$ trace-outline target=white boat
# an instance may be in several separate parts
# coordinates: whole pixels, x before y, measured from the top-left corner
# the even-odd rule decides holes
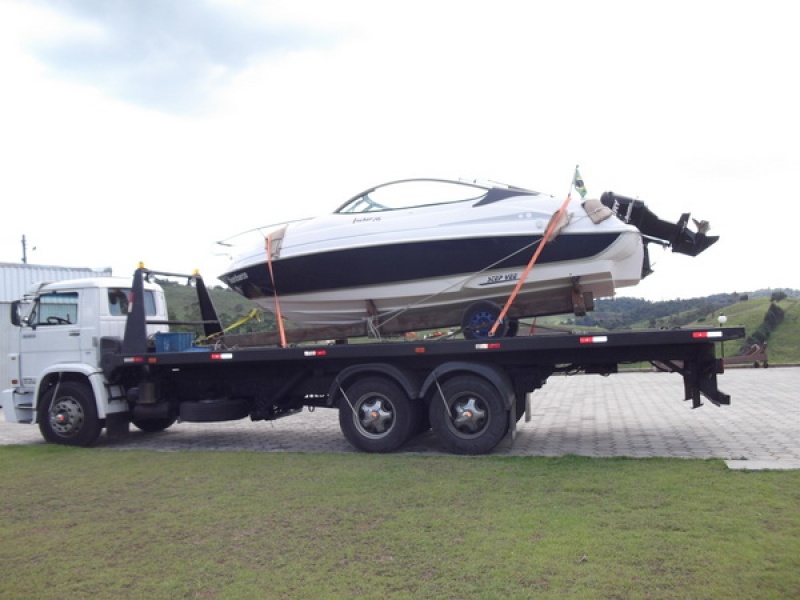
[[[676,224],[661,221],[639,201],[608,192],[598,201],[570,200],[565,212],[527,277],[524,273],[550,222],[565,201],[541,193],[512,186],[434,179],[417,179],[392,182],[368,189],[343,204],[333,214],[259,229],[259,242],[234,259],[220,279],[236,291],[303,327],[363,326],[366,333],[395,333],[462,325],[468,338],[484,335],[516,287],[518,292],[507,315],[502,333],[512,333],[518,318],[592,310],[595,298],[614,296],[615,289],[635,285],[650,272],[647,244],[653,242],[671,246],[674,251],[695,256],[718,239],[707,235],[705,224],[697,232],[688,229],[688,213]]]

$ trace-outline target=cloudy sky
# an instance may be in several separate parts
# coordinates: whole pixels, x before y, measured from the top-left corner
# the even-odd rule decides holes
[[[0,262],[19,262],[25,234],[30,263],[112,268],[116,274],[128,275],[140,260],[152,268],[185,272],[197,268],[213,280],[229,260],[216,254],[214,242],[256,226],[329,212],[363,188],[406,176],[493,179],[565,197],[577,163],[592,197],[608,190],[642,199],[662,218],[676,220],[683,211],[710,222],[721,242],[696,259],[654,250],[655,275],[622,293],[656,300],[764,288],[800,288],[800,270],[795,265],[800,87],[795,83],[800,44],[796,29],[800,11],[792,1],[594,1],[327,0],[137,0],[0,1],[0,200]]]

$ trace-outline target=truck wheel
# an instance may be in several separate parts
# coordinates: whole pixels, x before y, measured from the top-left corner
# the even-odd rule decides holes
[[[508,429],[508,417],[501,397],[496,388],[483,378],[473,375],[461,375],[452,378],[441,385],[441,393],[437,390],[430,403],[430,418],[431,424],[442,446],[448,451],[460,454],[482,454],[491,451],[504,437]]]
[[[39,430],[46,441],[60,444],[85,447],[93,445],[97,440],[101,433],[103,425],[98,415],[94,396],[89,386],[80,382],[68,381],[51,387],[44,395],[39,416]]]
[[[489,334],[497,319],[502,311],[500,307],[494,303],[489,301],[480,301],[469,305],[465,311],[462,318],[462,329],[465,338],[471,340],[479,340],[489,338]],[[509,324],[508,320],[504,320],[498,327],[493,337],[498,338],[505,337],[509,332]]]
[[[340,427],[345,438],[355,447],[365,452],[384,453],[393,451],[401,446],[411,437],[418,422],[410,400],[403,389],[394,382],[379,377],[369,377],[355,382],[347,390],[339,405],[339,415]]]
[[[144,432],[158,432],[166,430],[175,423],[177,419],[174,416],[169,418],[143,419],[132,419],[133,425]]]

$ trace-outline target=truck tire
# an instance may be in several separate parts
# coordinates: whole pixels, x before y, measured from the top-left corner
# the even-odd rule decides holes
[[[430,417],[431,425],[441,445],[448,451],[460,454],[483,454],[492,450],[504,437],[508,429],[508,417],[501,395],[495,387],[484,378],[473,375],[458,375],[444,382],[441,386],[441,393],[437,390],[430,403]]]
[[[176,417],[171,417],[167,418],[143,419],[132,419],[131,421],[134,426],[144,432],[158,432],[166,430],[176,422]]]
[[[94,396],[90,387],[84,382],[68,381],[53,386],[43,394],[39,418],[39,430],[46,441],[66,445],[86,447],[93,445],[101,434],[103,425],[98,415]]]
[[[182,421],[191,422],[216,422],[238,420],[242,419],[250,414],[250,402],[244,398],[217,398],[183,402],[180,406],[180,417]]]
[[[349,386],[339,404],[339,415],[340,427],[345,438],[356,448],[363,451],[377,453],[392,452],[404,444],[415,432],[418,421],[411,401],[405,392],[398,384],[380,377],[368,377],[357,381]]]

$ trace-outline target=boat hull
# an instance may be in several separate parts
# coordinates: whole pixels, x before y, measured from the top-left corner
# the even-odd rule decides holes
[[[464,307],[485,299],[502,305],[518,283],[537,246],[538,237],[528,234],[420,241],[341,249],[272,260],[272,275],[264,251],[263,259],[230,271],[223,278],[233,289],[274,312],[276,286],[282,315],[302,326],[346,326],[376,318],[383,332],[392,333],[432,327],[446,327],[459,324]],[[641,280],[644,251],[640,233],[632,228],[587,233],[564,233],[543,248],[536,265],[525,280],[509,314],[513,318],[583,311],[581,306],[595,298],[612,296],[616,288],[637,284]]]

